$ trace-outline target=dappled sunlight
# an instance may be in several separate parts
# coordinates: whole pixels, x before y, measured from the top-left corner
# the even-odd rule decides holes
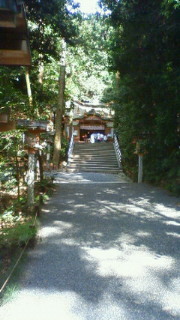
[[[67,246],[76,246],[76,240],[71,238],[65,238],[61,240],[61,244]],[[54,242],[55,244],[55,241]]]
[[[98,212],[96,211],[92,214],[95,215],[100,215],[101,217],[103,216],[107,218],[108,218],[109,215],[113,213],[116,213],[116,209],[112,208],[109,204],[109,206],[105,205],[106,206],[101,206],[103,207],[98,208]]]
[[[38,320],[40,315],[42,320],[57,320],[61,319],[66,320],[76,320],[95,319],[99,319],[97,315],[101,314],[101,320],[114,319],[119,319],[121,320],[126,319],[127,313],[123,304],[117,302],[109,295],[104,294],[100,300],[96,304],[89,302],[88,303],[78,294],[73,291],[64,291],[60,293],[59,291],[43,290],[35,289],[37,290],[23,290],[16,300],[15,308],[11,308],[11,306],[3,308],[3,320],[14,320],[14,314],[16,314],[18,320],[24,320],[24,316],[28,320]]]
[[[83,204],[76,204],[75,207],[76,209],[81,208],[83,208],[87,206]]]
[[[106,190],[105,188],[103,192],[109,194],[113,194],[117,195],[118,193],[118,191],[107,188]]]
[[[85,184],[83,185],[92,184],[106,184],[104,185],[115,183],[119,183],[123,184],[123,183],[127,184],[131,182],[131,180],[125,176],[122,172],[118,174],[114,175],[114,174],[97,173],[81,172],[83,173],[77,172],[73,173],[61,172],[50,172],[52,173],[45,172],[48,177],[49,175],[53,177],[55,184],[65,184],[69,183],[74,184]]]
[[[69,229],[73,227],[74,226],[70,223],[66,223],[58,221],[55,221],[57,222],[52,225],[54,226],[49,226],[42,228],[39,232],[39,236],[42,238],[50,237],[58,235],[59,236]]]
[[[179,238],[180,240],[180,234],[179,233],[171,232],[166,232],[167,236],[176,237],[174,238]]]
[[[161,297],[161,301],[163,310],[164,310],[175,316],[179,316],[180,318],[180,312],[179,308],[180,300],[180,278],[176,278],[178,279],[172,279],[166,287],[166,291],[164,295],[162,296]]]
[[[162,217],[169,218],[180,219],[180,217],[179,210],[175,208],[170,206],[168,202],[167,205],[158,203],[152,201],[152,199],[142,198],[143,197],[136,199],[131,199],[130,197],[129,202],[132,204],[142,210],[153,211],[153,214],[156,215],[161,215]]]
[[[157,219],[156,215],[152,215],[152,210],[144,208],[139,207],[137,204],[127,204],[121,203],[115,204],[112,202],[104,200],[102,202],[100,199],[99,203],[105,208],[106,208],[106,212],[104,213],[111,215],[112,212],[117,213],[118,216],[121,211],[123,215],[124,214],[131,216],[136,216],[138,213],[138,218],[148,218],[152,220],[156,220]],[[101,211],[101,210],[102,209],[98,210]]]
[[[41,238],[45,238],[51,236],[61,233],[63,232],[58,229],[60,228],[48,227],[44,227],[40,232],[39,230],[39,235]]]
[[[11,307],[3,309],[4,318],[2,319],[13,320],[13,313],[15,312],[18,320],[30,320],[34,319],[35,320],[39,319],[39,314],[41,315],[41,319],[46,320],[52,319],[53,320],[65,319],[68,320],[83,320],[84,318],[80,316],[80,314],[75,315],[73,311],[76,307],[77,301],[79,305],[83,300],[79,295],[74,292],[65,292],[61,293],[57,292],[52,292],[49,290],[41,290],[37,289],[35,290],[23,290],[16,301],[15,309],[14,307],[11,311]]]
[[[170,225],[179,227],[180,225],[180,223],[179,223],[175,221],[164,221],[163,223],[167,225]]]
[[[176,210],[173,208],[169,208],[169,207],[162,204],[155,204],[154,207],[156,211],[160,214],[165,217],[168,217],[176,219],[180,219],[180,212]]]
[[[142,237],[142,238],[146,237],[150,237],[152,235],[150,234],[152,233],[143,231],[139,231],[135,233],[137,237]]]
[[[42,213],[49,213],[50,211],[50,210],[43,208],[41,210]]]
[[[95,263],[96,268],[93,267],[95,275],[107,278],[115,278],[117,283],[119,282],[121,288],[117,287],[117,292],[111,292],[116,296],[119,291],[123,292],[132,297],[137,304],[144,303],[153,303],[154,305],[158,305],[171,314],[176,315],[180,315],[180,311],[178,306],[180,299],[180,290],[178,286],[180,279],[173,279],[174,285],[165,284],[163,280],[164,277],[168,277],[169,273],[176,272],[175,261],[172,257],[163,255],[161,257],[144,246],[136,247],[138,246],[127,244],[122,244],[121,249],[117,249],[113,248],[105,250],[98,248],[94,248],[84,247],[84,259],[89,263]]]
[[[93,261],[97,264],[97,268],[96,272],[100,275],[105,277],[110,276],[121,277],[130,278],[128,277],[136,278],[143,277],[154,268],[156,271],[160,270],[164,270],[168,271],[172,268],[174,261],[171,257],[159,256],[153,253],[148,251],[148,249],[143,246],[139,247],[133,246],[134,245],[128,246],[124,245],[120,250],[114,248],[105,250],[97,248],[84,248],[86,255],[83,257],[88,261]]]
[[[173,219],[177,219],[180,221],[180,216],[179,211],[178,211],[174,208],[169,207],[161,204],[153,203],[150,202],[149,199],[143,198],[132,200],[131,196],[125,204],[124,201],[120,201],[118,204],[110,201],[104,200],[99,200],[100,204],[105,206],[106,205],[108,209],[112,211],[112,209],[115,211],[119,212],[121,210],[126,213],[135,216],[138,214],[139,219],[140,217],[153,220],[162,220],[168,218]],[[166,221],[163,222],[163,223],[175,225],[180,226],[180,222],[171,221],[170,222]],[[112,193],[110,191],[107,193],[112,194],[116,194],[116,192],[112,192]]]
[[[138,213],[142,214],[140,213],[146,214],[146,217],[148,213],[149,215],[149,216],[153,218],[150,214],[151,214],[150,208],[149,210],[145,208],[141,207],[143,208],[139,207],[135,202],[134,206],[133,204],[126,205],[125,212],[135,215]]]
[[[56,310],[56,313],[51,312],[51,320],[78,320],[123,320],[158,319],[173,320],[180,315],[179,301],[180,297],[179,258],[179,251],[178,247],[179,237],[178,231],[180,223],[174,214],[175,206],[165,202],[163,206],[163,199],[156,199],[156,195],[151,192],[144,191],[144,187],[123,184],[118,188],[114,185],[95,185],[85,188],[83,184],[62,184],[55,196],[49,201],[43,214],[42,224],[39,233],[39,241],[36,247],[30,254],[31,262],[22,283],[25,290],[21,290],[20,295],[14,303],[20,309],[21,299],[28,309],[33,311],[33,317],[26,320],[38,319],[35,315],[40,314],[43,320],[49,319],[49,310]],[[2,319],[9,320],[14,320],[14,316]],[[162,212],[168,205],[166,216]],[[24,319],[24,315],[17,320]]]
[[[68,199],[67,204],[72,204],[76,202],[73,200],[69,200]]]
[[[68,216],[69,215],[75,215],[75,211],[71,210],[66,210],[65,209],[64,214]],[[58,222],[57,220],[56,222]]]

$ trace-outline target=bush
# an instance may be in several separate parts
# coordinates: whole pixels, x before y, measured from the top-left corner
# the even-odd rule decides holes
[[[20,222],[20,221],[13,223],[13,225],[6,226],[1,228],[0,233],[0,250],[8,249],[9,250],[25,246],[28,241],[31,241],[35,239],[37,230],[36,225],[35,226],[32,218],[25,221]]]

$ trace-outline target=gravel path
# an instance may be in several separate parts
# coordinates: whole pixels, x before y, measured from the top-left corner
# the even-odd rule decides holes
[[[55,194],[43,209],[42,224],[39,231],[40,240],[34,249],[29,252],[28,260],[21,277],[20,289],[16,297],[10,302],[2,306],[0,310],[0,320],[146,320],[163,320],[180,319],[180,232],[180,220],[178,199],[157,188],[142,184],[131,183],[124,175],[86,174],[70,174],[60,173],[55,175],[57,184],[57,188]]]

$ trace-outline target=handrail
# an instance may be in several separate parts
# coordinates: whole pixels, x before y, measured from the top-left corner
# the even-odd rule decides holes
[[[118,164],[119,168],[121,168],[121,153],[118,140],[116,134],[114,134],[114,147],[115,151]]]
[[[74,145],[74,131],[72,131],[72,133],[69,146],[68,153],[68,158],[67,163],[68,165],[72,156]]]

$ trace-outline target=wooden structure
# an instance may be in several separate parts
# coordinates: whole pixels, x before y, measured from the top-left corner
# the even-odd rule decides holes
[[[75,141],[85,141],[86,138],[89,139],[92,133],[100,133],[107,136],[108,138],[113,137],[113,116],[111,110],[111,109],[106,106],[102,105],[82,104],[83,103],[79,104],[75,104],[75,105],[70,125],[70,116],[66,114],[65,121],[65,128],[67,136],[70,136],[69,132],[71,131],[69,126],[71,126],[74,133],[74,137]]]
[[[15,66],[31,66],[31,59],[30,52],[28,35],[27,24],[23,2],[20,0],[0,0],[0,65]]]

